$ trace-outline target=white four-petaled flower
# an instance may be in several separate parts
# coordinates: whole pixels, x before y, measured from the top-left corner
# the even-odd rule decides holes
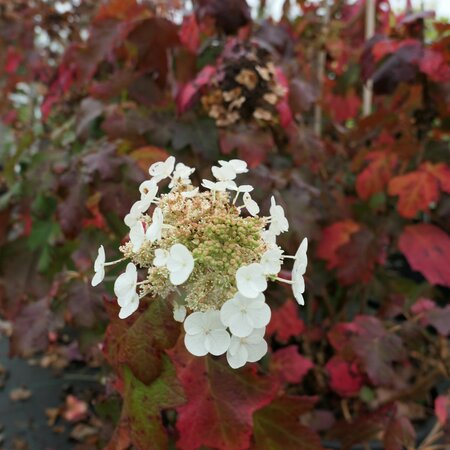
[[[283,232],[288,231],[289,227],[288,221],[285,216],[284,210],[281,206],[276,204],[274,197],[272,195],[271,199],[271,203],[270,212],[271,220],[269,228],[269,231],[277,236]]]
[[[223,304],[220,311],[220,317],[223,324],[230,328],[231,333],[238,337],[245,337],[250,335],[254,329],[264,327],[269,323],[271,315],[271,311],[269,307],[265,302],[265,298],[263,294],[259,294],[256,298],[249,298],[245,297],[238,292],[234,297]]]
[[[103,245],[101,245],[98,250],[98,254],[94,263],[94,268],[95,274],[91,282],[91,285],[95,287],[96,286],[101,282],[103,281],[105,275],[105,271],[104,267],[105,263],[105,253]]]
[[[114,292],[117,298],[118,303],[121,308],[119,315],[121,319],[128,317],[136,311],[139,305],[139,297],[136,292],[137,276],[137,271],[136,267],[132,262],[127,264],[126,271],[117,278],[114,285]]]
[[[265,328],[254,329],[249,336],[242,338],[233,335],[226,355],[228,363],[232,368],[236,369],[244,366],[246,362],[255,362],[260,360],[267,352],[268,347],[267,343],[264,339]]]
[[[250,298],[256,298],[260,293],[264,292],[267,288],[267,282],[262,265],[257,263],[252,263],[252,264],[240,267],[236,273],[236,282],[238,290],[243,296]]]
[[[156,249],[155,252],[155,257],[153,261],[154,266],[159,267],[165,267],[169,256],[169,252],[167,250],[161,249]]]
[[[224,166],[228,165],[232,167],[236,174],[240,174],[248,172],[247,164],[245,161],[237,159],[233,159],[229,161],[227,161],[219,160],[219,165]]]
[[[152,179],[156,183],[166,178],[170,177],[174,169],[175,162],[175,158],[173,156],[169,156],[164,162],[157,162],[151,165],[149,169],[149,174],[153,177]]]
[[[182,163],[177,163],[174,171],[172,175],[172,179],[168,187],[171,188],[178,184],[185,185],[191,184],[190,175],[196,170]]]
[[[275,275],[279,273],[281,269],[281,260],[283,252],[279,247],[275,247],[277,248],[272,248],[268,250],[262,255],[260,263],[262,265],[264,273],[267,275]]]
[[[171,283],[176,286],[184,283],[189,277],[194,267],[194,259],[190,251],[183,245],[178,243],[179,244],[175,244],[170,248],[169,255],[166,262],[166,266],[168,270]]]
[[[230,335],[226,330],[220,319],[220,312],[215,311],[195,312],[188,316],[184,322],[184,328],[186,333],[184,341],[187,349],[190,353],[196,356],[203,356],[209,353],[217,356],[223,354],[228,350],[230,342]]]

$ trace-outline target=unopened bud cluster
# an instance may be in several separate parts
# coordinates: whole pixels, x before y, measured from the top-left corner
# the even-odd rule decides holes
[[[276,237],[289,228],[283,209],[272,197],[269,217],[259,217],[259,207],[250,194],[254,187],[248,185],[237,186],[235,180],[238,174],[247,172],[246,162],[239,160],[219,161],[220,166],[212,166],[212,172],[217,181],[203,180],[202,186],[206,188],[203,192],[191,185],[190,176],[195,170],[179,162],[175,167],[175,158],[169,157],[166,161],[153,164],[149,170],[151,178],[140,185],[141,199],[135,203],[125,218],[126,225],[130,228],[129,241],[120,248],[125,258],[109,263],[105,262],[105,252],[102,245],[94,265],[95,273],[92,284],[97,286],[103,279],[106,266],[128,259],[127,270],[116,279],[114,289],[120,309],[119,317],[126,318],[138,309],[140,299],[146,295],[163,297],[174,304],[174,319],[184,323],[186,348],[196,356],[227,354],[227,360],[232,367],[242,367],[245,363],[259,360],[268,351],[264,338],[265,327],[270,320],[271,313],[263,294],[267,286],[267,280],[287,282],[292,285],[295,298],[303,305],[304,280],[307,240],[303,240],[295,257],[286,256],[276,244]],[[291,282],[277,277],[284,258],[295,259]],[[160,181],[169,180],[168,191],[157,196]]]

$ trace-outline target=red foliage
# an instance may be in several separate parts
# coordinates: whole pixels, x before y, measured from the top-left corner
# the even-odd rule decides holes
[[[272,356],[270,363],[271,372],[278,376],[281,382],[292,383],[292,384],[301,383],[306,374],[314,367],[314,365],[311,360],[299,354],[296,346],[292,345],[276,351]]]
[[[296,304],[293,300],[288,300],[280,307],[272,310],[272,316],[267,328],[267,335],[275,335],[276,339],[281,342],[287,342],[292,337],[300,336],[304,332],[305,328],[304,322],[302,320],[298,315],[298,308]]]

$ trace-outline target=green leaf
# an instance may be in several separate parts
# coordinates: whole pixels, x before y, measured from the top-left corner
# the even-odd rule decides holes
[[[168,437],[161,419],[161,411],[170,408],[175,408],[185,401],[183,390],[176,376],[174,367],[167,356],[163,354],[162,361],[162,370],[160,376],[154,380],[151,384],[147,385],[138,380],[133,374],[130,368],[125,366],[124,371],[124,380],[125,384],[124,397],[124,410],[125,414],[128,419],[133,443],[139,450],[157,450],[168,448]]]
[[[148,384],[152,382],[160,373],[162,364],[161,354],[163,350],[174,346],[179,334],[179,323],[174,321],[172,314],[172,308],[170,302],[165,299],[155,299],[151,303],[147,310],[139,317],[127,333],[124,345],[124,352],[127,363],[135,376],[143,383]]]
[[[310,411],[316,402],[315,398],[284,395],[276,399],[269,405],[255,412],[254,416],[254,436],[256,443],[255,447],[259,450],[323,450],[320,438],[314,431],[300,423],[300,416]]]

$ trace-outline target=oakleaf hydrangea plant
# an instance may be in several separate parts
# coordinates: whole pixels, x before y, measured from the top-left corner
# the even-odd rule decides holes
[[[230,367],[237,368],[260,359],[267,353],[267,344],[264,339],[265,329],[271,318],[271,311],[265,300],[264,292],[268,281],[278,281],[291,284],[296,301],[303,306],[304,279],[307,263],[307,238],[303,239],[294,257],[286,255],[276,242],[277,236],[289,229],[283,208],[271,197],[270,217],[259,216],[260,208],[251,196],[252,185],[236,185],[236,176],[249,171],[243,160],[219,161],[219,165],[211,167],[215,181],[203,179],[202,184],[203,190],[193,186],[190,177],[195,170],[181,163],[175,164],[175,158],[171,156],[166,161],[153,164],[149,170],[151,178],[140,185],[140,200],[134,204],[124,220],[129,229],[129,240],[119,248],[124,257],[117,261],[105,262],[104,247],[100,246],[94,266],[95,274],[91,285],[97,285],[103,280],[106,266],[129,259],[126,269],[115,281],[114,290],[120,310],[119,317],[125,319],[138,309],[140,299],[147,295],[166,298],[173,303],[174,319],[184,323],[185,336],[184,340],[187,351],[196,356],[225,354]],[[291,280],[278,277],[282,263],[287,257],[294,260]],[[167,192],[158,196],[159,183],[169,180]]]

